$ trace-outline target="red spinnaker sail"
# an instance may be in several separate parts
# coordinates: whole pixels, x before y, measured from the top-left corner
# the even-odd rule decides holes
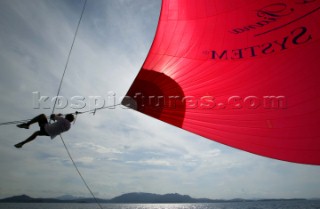
[[[320,0],[163,0],[161,13],[155,39],[145,62],[122,103],[143,113],[173,125],[215,141],[256,154],[286,161],[320,165]]]

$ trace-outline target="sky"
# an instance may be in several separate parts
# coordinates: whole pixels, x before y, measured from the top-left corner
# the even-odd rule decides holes
[[[147,192],[160,194],[173,193],[187,194],[193,197],[222,198],[311,198],[320,197],[320,167],[285,162],[255,155],[223,145],[177,128],[132,110],[119,106],[100,111],[95,114],[79,115],[71,130],[62,135],[83,176],[96,196],[100,198],[110,198],[129,192]],[[63,72],[84,1],[80,0],[0,0],[0,122],[28,119],[40,113],[50,114],[53,106],[52,98],[56,96],[60,80]],[[71,56],[60,94],[63,98],[56,111],[64,113],[73,112],[74,97],[82,97],[85,105],[84,110],[101,105],[112,105],[114,101],[117,105],[126,93],[140,69],[147,55],[155,34],[161,5],[161,0],[88,0]],[[41,137],[17,150],[13,145],[24,139],[38,129],[36,124],[29,130],[19,129],[14,125],[0,126],[0,198],[16,195],[25,194],[35,197],[55,197],[67,194],[82,197],[90,196],[73,166],[60,139],[56,138]],[[42,99],[49,96],[47,102]]]

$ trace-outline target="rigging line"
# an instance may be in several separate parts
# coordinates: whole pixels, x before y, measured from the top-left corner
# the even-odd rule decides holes
[[[6,122],[2,122],[1,121],[0,126],[5,125],[18,124],[25,123],[33,119],[21,119],[23,120],[10,121]]]
[[[68,154],[68,155],[72,162],[75,168],[82,180],[84,184],[88,190],[91,194],[97,204],[100,208],[101,209],[103,209],[102,205],[99,202],[93,193],[89,186],[86,182],[84,178],[81,173],[72,157],[70,152],[69,151],[68,147],[67,147],[61,134],[59,135]]]
[[[77,26],[73,40],[69,51],[67,59],[64,70],[62,76],[58,89],[57,96],[55,100],[52,112],[52,115],[54,112],[58,97],[59,96],[62,85],[66,71],[68,67],[69,62],[72,50],[73,50],[73,48],[78,32],[81,21],[84,13],[87,1],[88,0],[85,0],[82,10]],[[51,119],[50,120],[51,122]]]
[[[54,114],[55,108],[59,94],[60,94],[61,89],[65,74],[68,67],[69,62],[71,54],[78,32],[81,21],[84,13],[87,1],[88,0],[85,0],[79,20],[77,26],[73,40],[70,48],[65,66],[60,82],[58,89],[57,96],[54,103],[54,104],[51,115],[52,114]],[[61,133],[60,136],[62,142],[67,152],[69,157],[73,164],[75,168],[82,180],[84,184],[94,199],[96,203],[100,208],[100,209],[104,209],[103,208],[97,200],[97,199],[88,185],[82,175],[74,161],[63,139]],[[51,116],[49,122],[50,123],[51,121]]]
[[[27,119],[25,120],[20,120],[14,121],[4,122],[0,123],[0,126],[5,125],[18,124],[26,122],[30,120],[31,119]]]
[[[33,119],[21,119],[23,120],[10,121],[6,122],[2,122],[1,121],[0,126],[5,125],[18,124],[25,123]],[[48,115],[47,117],[49,117]]]
[[[95,111],[95,112],[101,110],[109,108],[114,107],[121,105],[121,103],[117,104],[116,104],[108,106],[97,108],[90,109],[85,111],[79,112],[78,111],[74,114],[78,114],[89,113]]]

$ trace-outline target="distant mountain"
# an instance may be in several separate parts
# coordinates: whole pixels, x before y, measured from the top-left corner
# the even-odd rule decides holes
[[[32,200],[33,198],[30,197],[26,195],[22,195],[18,196],[15,196],[7,198],[2,199],[1,202],[25,202],[23,201],[27,202]]]
[[[173,194],[167,194],[163,195],[147,193],[128,193],[111,199],[110,202],[115,203],[186,203],[195,202],[195,199],[194,199],[187,195]]]
[[[0,202],[7,202],[24,203],[42,203],[56,203],[61,202],[60,200],[53,198],[33,198],[26,195],[21,195],[19,196],[15,196],[7,198],[1,199]]]
[[[103,203],[206,203],[229,202],[235,202],[258,201],[280,201],[305,200],[307,199],[266,199],[256,200],[236,199],[228,200],[216,199],[214,200],[206,198],[193,198],[188,195],[181,195],[176,193],[170,194],[166,194],[162,195],[149,193],[128,193],[115,197],[111,199],[98,199],[98,202]],[[93,203],[96,201],[92,198],[77,198],[70,195],[66,195],[55,198],[33,198],[29,196],[25,195],[19,195],[21,196],[16,196],[0,199],[0,202],[23,203]]]
[[[61,200],[72,200],[81,199],[85,199],[81,197],[77,197],[70,195],[61,195],[63,196],[56,197],[56,199]]]

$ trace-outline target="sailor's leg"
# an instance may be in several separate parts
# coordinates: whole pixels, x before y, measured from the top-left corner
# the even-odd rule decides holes
[[[45,115],[43,114],[41,114],[37,116],[30,120],[29,122],[17,125],[17,127],[22,128],[29,129],[29,127],[30,125],[35,123],[39,123],[39,125],[43,123],[47,123],[47,119]]]
[[[13,146],[17,147],[15,148],[20,148],[25,144],[32,141],[38,136],[42,133],[39,131],[37,131],[33,133],[30,137],[23,141]]]
[[[26,124],[30,126],[31,124],[38,123],[42,123],[43,121],[47,121],[47,119],[46,115],[42,114],[41,114],[37,116],[31,120],[27,123]]]

